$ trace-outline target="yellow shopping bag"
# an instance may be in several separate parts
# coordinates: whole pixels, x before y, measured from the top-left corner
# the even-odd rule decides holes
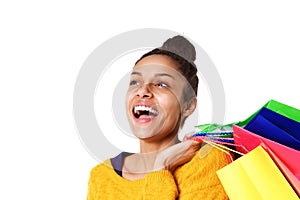
[[[216,172],[227,194],[231,200],[281,200],[299,200],[298,196],[283,175],[266,151],[260,146],[257,147],[245,155],[239,158],[230,164],[221,169]]]

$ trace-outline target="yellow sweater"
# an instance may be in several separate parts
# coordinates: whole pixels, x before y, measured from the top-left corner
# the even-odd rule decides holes
[[[173,200],[177,199],[184,200],[223,200],[228,198],[215,172],[229,163],[225,153],[208,145],[204,145],[197,153],[191,161],[176,169],[177,170],[173,174],[167,170],[162,170],[150,173],[145,176],[145,178],[132,181],[119,176],[112,167],[110,160],[98,165],[91,170],[90,179],[89,178],[88,200],[160,200]]]

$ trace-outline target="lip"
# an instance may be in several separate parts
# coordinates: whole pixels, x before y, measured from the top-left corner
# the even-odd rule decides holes
[[[139,124],[143,124],[148,123],[150,122],[158,116],[157,114],[156,116],[150,115],[146,117],[140,118],[136,118],[134,115],[133,111],[136,106],[143,106],[151,108],[157,111],[158,111],[157,106],[152,103],[152,102],[143,101],[139,101],[134,103],[133,104],[130,110],[131,116],[134,121]]]

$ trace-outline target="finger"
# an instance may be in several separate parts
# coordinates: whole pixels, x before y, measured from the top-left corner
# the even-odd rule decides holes
[[[191,140],[187,140],[182,142],[185,147],[185,148],[182,149],[188,149],[194,151],[198,151],[201,147],[201,143],[192,139]]]
[[[192,139],[192,135],[194,134],[194,131],[188,133],[184,136],[183,141],[184,141]]]

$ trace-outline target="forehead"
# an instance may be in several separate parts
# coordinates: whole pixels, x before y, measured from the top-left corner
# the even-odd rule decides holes
[[[161,55],[155,54],[146,57],[140,60],[136,65],[136,66],[148,64],[157,64],[169,66],[175,69],[177,69],[177,62],[168,56],[164,55]]]
[[[141,60],[134,66],[133,71],[141,71],[147,73],[164,72],[172,74],[178,76],[182,76],[180,72],[178,70],[178,65],[176,61],[169,57],[164,55],[151,55],[146,57]]]

